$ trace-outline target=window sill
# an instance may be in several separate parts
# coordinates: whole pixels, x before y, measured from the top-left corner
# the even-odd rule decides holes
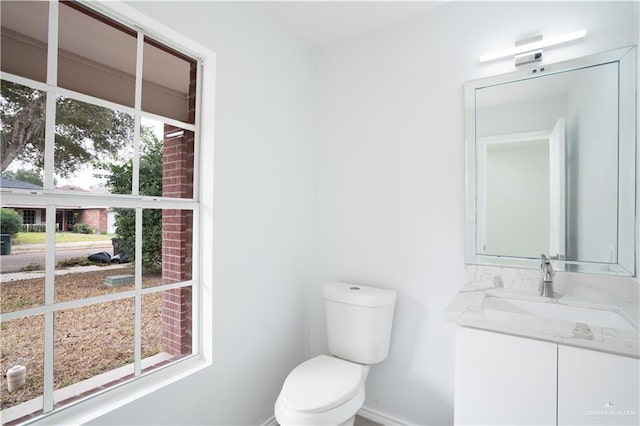
[[[178,360],[174,363],[137,378],[129,380],[106,390],[77,400],[46,415],[37,415],[30,419],[23,419],[25,424],[52,425],[66,424],[71,425],[84,424],[151,393],[161,388],[171,384],[195,373],[211,365],[210,361],[205,360],[203,356],[194,356],[190,358]],[[66,391],[67,387],[56,392]],[[31,401],[36,401],[42,398],[37,398]]]

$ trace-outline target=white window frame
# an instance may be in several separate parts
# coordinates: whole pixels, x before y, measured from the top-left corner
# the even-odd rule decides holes
[[[120,1],[104,2],[79,1],[88,7],[138,31],[136,109],[61,88],[56,86],[57,58],[58,0],[50,0],[47,72],[47,84],[2,72],[0,78],[47,92],[47,110],[45,154],[45,184],[43,190],[2,189],[3,203],[47,204],[47,222],[55,223],[55,205],[78,205],[78,201],[87,197],[53,191],[53,144],[55,125],[49,118],[55,116],[56,95],[63,95],[74,99],[133,114],[136,118],[135,163],[137,159],[140,117],[151,118],[195,132],[194,199],[171,199],[160,197],[145,197],[137,195],[138,183],[137,171],[134,171],[133,195],[91,196],[91,203],[124,208],[170,208],[194,210],[193,280],[142,290],[141,283],[141,256],[136,256],[136,285],[134,290],[55,304],[52,281],[45,284],[45,305],[20,311],[0,314],[1,321],[37,314],[45,314],[45,349],[45,383],[43,394],[45,414],[30,421],[45,424],[81,424],[94,419],[211,365],[212,358],[213,200],[214,115],[216,57],[214,52]],[[56,311],[135,296],[138,301],[142,294],[193,285],[193,310],[192,317],[193,355],[151,372],[140,375],[140,355],[136,354],[134,367],[137,378],[53,410],[53,316]],[[140,111],[142,51],[143,34],[191,57],[199,58],[199,73],[196,92],[196,122],[191,124]],[[50,225],[47,229],[46,280],[54,280],[55,230]],[[136,351],[139,351],[139,302],[136,311]],[[141,239],[142,222],[136,220],[136,238]]]

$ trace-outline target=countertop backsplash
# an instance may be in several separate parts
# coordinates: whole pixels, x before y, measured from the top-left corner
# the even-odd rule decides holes
[[[638,304],[640,300],[640,283],[637,278],[567,272],[557,272],[554,277],[554,290],[561,295],[570,295],[597,300],[633,303]],[[503,288],[507,291],[534,295],[538,294],[542,276],[540,271],[536,269],[525,269],[467,264],[465,268],[464,286],[461,291],[466,291],[497,288]]]

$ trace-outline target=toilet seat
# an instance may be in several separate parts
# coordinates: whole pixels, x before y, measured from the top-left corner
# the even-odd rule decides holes
[[[343,404],[353,398],[362,388],[368,372],[369,367],[326,355],[321,355],[306,361],[299,365],[290,373],[285,381],[279,398],[282,404],[289,410],[301,413],[318,413],[328,411]]]
[[[279,425],[284,426],[317,425],[317,426],[338,425],[342,426],[353,425],[353,421],[356,414],[364,403],[365,397],[365,388],[363,385],[353,398],[338,406],[330,410],[318,413],[307,413],[295,411],[287,408],[283,402],[281,394],[277,399],[274,410],[275,417]]]

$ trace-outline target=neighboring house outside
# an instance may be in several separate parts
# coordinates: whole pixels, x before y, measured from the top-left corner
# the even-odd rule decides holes
[[[16,211],[22,217],[23,225],[43,225],[46,221],[46,209],[43,207],[24,205],[8,205],[2,204],[2,207],[10,208]],[[5,188],[11,188],[29,190],[42,190],[41,186],[26,182],[21,181],[6,177],[0,177],[0,187]]]
[[[84,223],[94,228],[97,233],[105,232],[110,233],[115,233],[114,224],[115,213],[110,209],[102,207],[79,207],[69,206],[62,208],[56,208],[56,228],[60,231],[70,231],[75,223]],[[12,205],[7,205],[3,204],[2,207],[11,208],[21,215],[24,225],[44,225],[46,222],[46,210],[44,206]],[[2,177],[0,183],[0,187],[5,188],[11,188],[31,190],[42,190],[41,186],[4,177]],[[98,188],[90,190],[86,190],[77,186],[69,185],[59,187],[56,190],[69,191],[94,192],[109,192],[104,188]]]
[[[116,214],[109,209],[102,207],[67,207],[56,209],[56,223],[59,230],[66,231],[70,231],[75,223],[84,223],[94,228],[97,233],[108,232],[109,214]],[[108,193],[108,190],[104,187],[87,190],[75,185],[66,185],[56,188],[57,190],[73,192],[82,192],[89,193],[93,192]],[[111,234],[115,231],[111,229]]]
[[[27,182],[25,182],[6,177],[0,177],[0,186],[4,188],[28,189],[40,190],[44,189],[41,186]]]

